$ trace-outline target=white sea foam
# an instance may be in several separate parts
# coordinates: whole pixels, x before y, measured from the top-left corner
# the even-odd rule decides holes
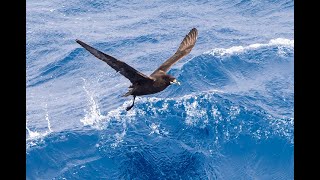
[[[187,117],[186,115],[185,123],[188,125],[196,125],[197,122],[201,120],[203,120],[203,122],[207,124],[208,122],[208,116],[206,111],[206,107],[201,107],[198,102],[198,101],[195,100],[194,102],[183,101],[182,103],[183,103],[185,110]]]
[[[26,130],[28,131],[29,137],[27,140],[30,139],[34,139],[40,136],[41,134],[39,132],[35,131],[31,131],[27,126],[27,123],[26,125]]]
[[[113,136],[115,136],[115,142],[111,144],[111,147],[115,147],[114,148],[119,146],[120,143],[123,142],[123,138],[124,138],[126,134],[126,130],[127,128],[126,123],[123,123],[123,131],[121,133],[117,133]]]
[[[43,141],[41,140],[48,135],[53,132],[51,128],[50,120],[49,118],[49,114],[47,108],[47,104],[45,104],[45,118],[47,122],[47,128],[49,129],[43,132],[39,132],[35,130],[33,132],[28,126],[28,119],[26,122],[26,129],[28,133],[29,137],[25,140],[29,143],[28,144],[27,148],[28,147],[32,146],[37,145],[37,140]]]
[[[52,132],[47,131],[43,132],[39,132],[30,130],[26,122],[26,129],[28,133],[29,137],[26,140],[26,148],[29,149],[31,147],[36,146],[40,143],[43,142],[44,137],[45,137],[51,133]]]
[[[257,43],[246,46],[235,46],[228,48],[216,48],[212,50],[208,51],[202,54],[208,54],[216,56],[230,55],[244,52],[248,50],[256,49],[264,47],[277,46],[281,47],[294,48],[294,40],[287,39],[283,38],[275,38],[277,39],[272,39],[268,42],[270,43],[261,44],[263,43]]]
[[[169,133],[167,130],[166,132],[164,128],[160,128],[160,124],[155,123],[151,123],[153,124],[149,125],[149,127],[151,130],[152,131],[148,134],[150,135],[154,134],[161,135],[168,135]]]
[[[99,107],[95,100],[94,101],[93,93],[91,93],[88,89],[87,91],[86,85],[86,81],[83,77],[82,79],[84,82],[83,88],[87,95],[88,99],[89,106],[89,110],[85,110],[86,113],[84,118],[83,118],[79,121],[81,122],[86,126],[91,125],[89,126],[94,126],[99,129],[100,128],[102,127],[96,125],[100,124],[98,122],[106,118],[105,116],[101,115]]]
[[[242,110],[241,110],[239,106],[233,105],[230,106],[226,116],[223,116],[220,111],[216,106],[213,101],[211,110],[200,104],[205,103],[213,100],[213,95],[217,93],[225,93],[221,91],[209,91],[196,94],[191,94],[176,98],[167,98],[145,97],[140,97],[137,99],[135,108],[129,111],[125,111],[126,105],[131,104],[131,100],[124,102],[122,106],[110,111],[105,115],[101,115],[99,110],[93,99],[90,98],[91,113],[81,120],[87,124],[100,130],[109,128],[110,122],[115,121],[122,124],[123,128],[114,134],[114,141],[111,145],[112,148],[118,147],[120,143],[122,143],[127,133],[127,125],[137,120],[138,117],[144,116],[149,113],[160,116],[163,116],[164,112],[168,112],[174,109],[184,110],[185,118],[185,125],[192,127],[199,127],[201,128],[213,123],[214,126],[218,126],[225,121],[227,122],[236,120]],[[149,127],[151,131],[148,135],[154,134],[158,135],[169,134],[169,132],[162,130],[159,122],[153,122]],[[227,139],[230,135],[231,129],[226,129],[225,134],[224,134]],[[242,124],[232,128],[239,130],[239,133],[242,132]],[[262,134],[267,134],[268,132],[258,132],[254,132],[259,138]],[[142,104],[146,108],[139,108]],[[286,136],[291,139],[290,133]],[[92,97],[89,92],[87,92],[88,96]],[[270,119],[275,119],[275,117],[270,117]],[[213,117],[215,119],[210,119],[209,117]],[[282,133],[280,129],[279,131],[280,135]],[[218,133],[216,128],[215,131]]]
[[[237,118],[241,113],[241,111],[245,110],[236,105],[231,105],[228,109],[226,117],[222,115],[219,109],[215,104],[215,102],[211,103],[212,107],[213,108],[209,109],[205,106],[201,105],[201,103],[206,102],[213,101],[213,95],[216,93],[225,93],[220,91],[210,91],[197,94],[191,94],[176,98],[154,98],[156,97],[148,98],[140,98],[136,103],[136,105],[143,104],[147,103],[147,109],[141,109],[137,107],[128,112],[124,110],[125,106],[117,108],[112,114],[108,113],[109,117],[110,119],[113,114],[117,114],[117,117],[121,117],[121,121],[126,122],[130,119],[134,119],[144,114],[140,112],[148,111],[156,114],[161,115],[163,111],[169,111],[169,109],[175,108],[179,109],[183,108],[185,113],[185,124],[188,126],[194,127],[193,126],[202,128],[210,124],[210,120],[215,126],[219,126],[224,120],[228,125],[230,121],[241,121]],[[269,131],[270,130],[263,131],[258,129],[257,132],[251,132],[257,135],[257,138],[261,137],[262,134],[266,135],[276,130],[280,134],[284,135],[290,139],[292,138],[291,132],[287,133],[284,131],[284,126],[293,126],[288,122],[284,121],[279,126],[283,127],[283,129],[274,127],[275,126],[271,125],[273,130]],[[159,123],[153,122],[150,126],[151,132],[150,134],[162,134]],[[243,128],[240,122],[237,126],[233,127],[239,133],[243,131]],[[224,136],[228,138],[232,130],[226,129]],[[269,119],[277,122],[278,117],[274,117],[270,115]],[[127,113],[131,114],[127,118]],[[215,119],[210,119],[209,117],[213,117]]]
[[[153,122],[150,126],[151,131],[149,135],[156,133],[156,134],[160,134],[159,129],[159,125],[158,125],[154,123]]]
[[[46,115],[45,116],[46,121],[47,119],[48,127],[47,125],[49,132],[52,132],[50,121],[47,107],[47,103],[45,106]]]

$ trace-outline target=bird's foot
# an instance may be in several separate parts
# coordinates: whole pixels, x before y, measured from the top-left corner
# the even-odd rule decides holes
[[[131,106],[126,107],[126,111],[129,111],[133,106],[134,105],[129,105]]]

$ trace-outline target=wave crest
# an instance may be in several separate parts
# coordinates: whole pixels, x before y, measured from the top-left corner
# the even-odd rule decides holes
[[[230,55],[240,53],[242,53],[249,50],[252,50],[260,48],[274,46],[291,48],[292,50],[294,47],[294,40],[287,39],[283,38],[275,38],[277,39],[272,39],[267,43],[264,44],[260,43],[253,44],[246,46],[235,46],[228,48],[216,48],[212,50],[206,52],[203,54],[209,54],[215,56],[219,56]]]

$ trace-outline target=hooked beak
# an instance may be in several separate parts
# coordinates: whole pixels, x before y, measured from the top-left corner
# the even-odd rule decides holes
[[[179,83],[175,78],[172,82],[169,83],[172,84],[176,84],[180,85],[180,81]]]

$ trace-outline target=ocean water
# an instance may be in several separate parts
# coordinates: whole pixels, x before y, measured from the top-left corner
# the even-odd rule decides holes
[[[171,1],[167,0],[145,1],[60,0],[40,1],[31,0],[27,2],[26,67],[26,103],[27,107],[26,116],[26,179],[196,179],[235,179],[240,180],[266,179],[293,179],[294,165],[294,38],[294,2],[290,0],[270,0],[266,1],[250,0],[219,0],[213,1],[201,0]],[[133,109],[127,112],[124,108],[132,102],[132,97],[120,97],[126,92],[130,82],[103,62],[97,59],[74,41],[79,39],[108,54],[122,60],[147,75],[151,74],[157,67],[174,53],[183,38],[194,26],[199,31],[197,43],[190,54],[175,64],[169,72],[181,82],[180,86],[172,85],[160,93],[137,98]]]

